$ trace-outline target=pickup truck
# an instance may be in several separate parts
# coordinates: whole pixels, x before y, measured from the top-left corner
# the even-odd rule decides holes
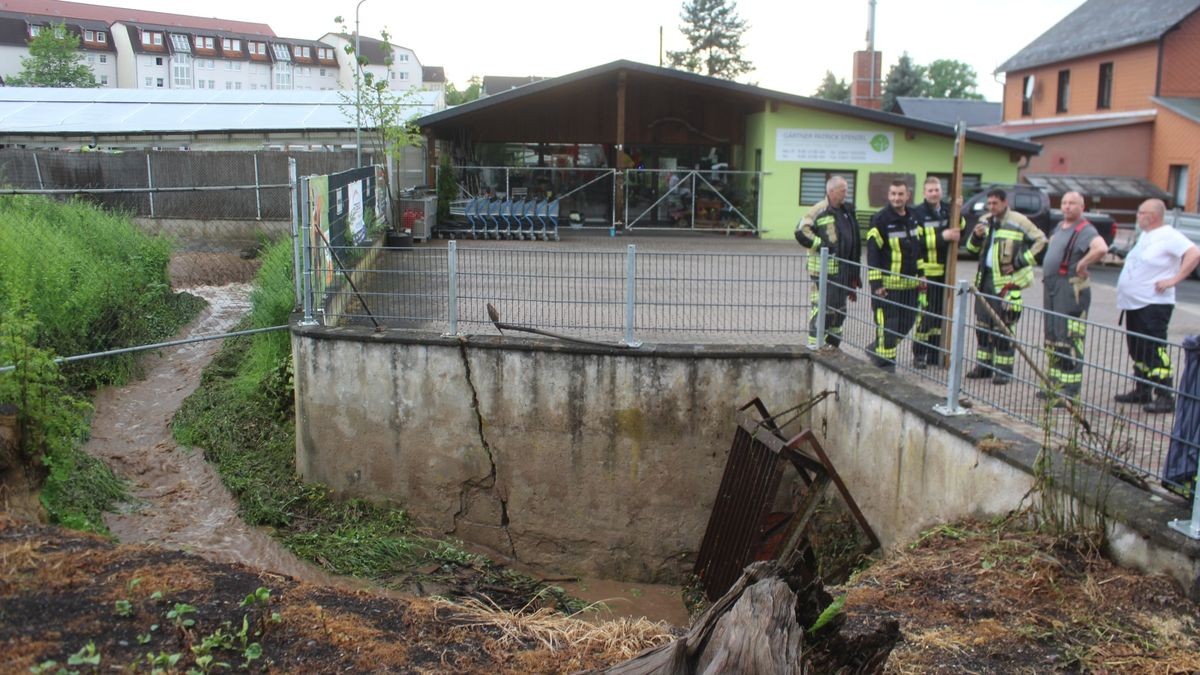
[[[962,209],[962,213],[968,224],[968,229],[987,213],[986,204],[986,193],[995,188],[1001,188],[1007,193],[1009,207],[1027,217],[1049,236],[1055,227],[1061,223],[1063,213],[1058,209],[1051,208],[1049,197],[1039,188],[1029,185],[988,185],[984,189],[965,200]],[[1085,212],[1084,217],[1095,226],[1107,244],[1111,246],[1116,233],[1116,223],[1112,217],[1101,213]]]

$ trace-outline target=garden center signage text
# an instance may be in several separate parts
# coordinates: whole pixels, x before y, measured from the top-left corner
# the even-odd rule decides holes
[[[874,164],[891,164],[893,160],[894,132],[815,129],[781,129],[776,132],[776,161],[835,162]]]

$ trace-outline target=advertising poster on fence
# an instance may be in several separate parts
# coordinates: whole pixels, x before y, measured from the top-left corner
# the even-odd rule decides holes
[[[368,216],[363,206],[376,204],[375,167],[365,167],[328,175],[328,217],[331,235],[330,240],[335,249],[363,244],[367,239],[367,219],[375,217],[373,213]]]
[[[308,217],[311,227],[309,232],[311,256],[311,262],[314,271],[313,280],[317,291],[321,290],[333,281],[333,266],[328,245],[332,236],[328,214],[329,181],[327,176],[310,176],[308,180]]]
[[[892,164],[894,155],[894,132],[876,131],[780,128],[776,133],[776,161],[816,162],[837,162],[871,164]]]

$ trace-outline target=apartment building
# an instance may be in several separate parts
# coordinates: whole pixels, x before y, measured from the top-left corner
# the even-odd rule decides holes
[[[27,42],[46,26],[61,22],[81,37],[81,50],[101,86],[146,89],[281,90],[331,90],[352,88],[354,61],[343,49],[353,37],[331,34],[319,40],[282,38],[265,24],[128,9],[56,0],[0,0],[0,79],[21,71],[20,56],[28,56]],[[368,61],[366,70],[389,80],[389,88],[400,91],[423,87],[422,68],[413,50],[393,46],[394,63],[389,73],[383,59],[385,42],[362,36],[362,50]]]
[[[1031,159],[1022,174],[1052,174],[1123,177],[1150,181],[1186,210],[1197,211],[1200,192],[1200,0],[1158,0],[1148,4],[1123,0],[1089,0],[997,68],[1005,77],[1002,123],[981,129],[1043,144],[1043,153]]]
[[[83,60],[92,70],[98,85],[104,87],[117,87],[117,55],[108,24],[102,21],[86,19],[69,19],[57,21],[30,19],[26,14],[0,10],[0,78],[8,79],[22,70],[21,59],[29,57],[28,41],[53,24],[63,23],[67,31],[79,37]]]

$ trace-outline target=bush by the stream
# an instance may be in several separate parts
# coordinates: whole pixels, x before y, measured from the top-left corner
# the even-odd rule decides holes
[[[32,195],[0,196],[0,313],[20,306],[37,321],[36,346],[67,356],[155,342],[169,337],[198,312],[204,302],[190,294],[172,294],[167,271],[172,246],[165,239],[144,234],[124,215],[109,212],[81,202],[60,202]],[[69,382],[79,389],[126,380],[133,373],[134,357],[128,356],[83,362],[65,371]]]

